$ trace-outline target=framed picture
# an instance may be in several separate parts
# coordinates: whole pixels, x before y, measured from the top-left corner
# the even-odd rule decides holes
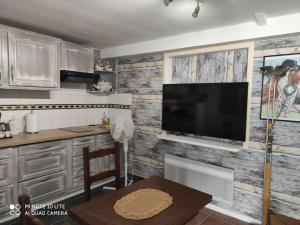
[[[262,119],[267,119],[268,113],[269,111],[269,119],[273,116],[279,120],[284,121],[293,121],[300,122],[300,53],[296,54],[290,54],[282,55],[266,56],[264,57],[263,66],[282,66],[287,67],[287,71],[278,75],[278,76],[270,78],[267,74],[264,74],[262,78],[261,108],[260,117]],[[292,94],[287,97],[286,92],[287,85],[292,86]],[[269,91],[269,86],[271,90],[270,93],[270,98],[271,102],[270,107],[268,107]],[[274,113],[272,105],[273,99],[275,103],[274,106]],[[276,89],[274,94],[274,88]],[[271,81],[271,85],[269,85]]]

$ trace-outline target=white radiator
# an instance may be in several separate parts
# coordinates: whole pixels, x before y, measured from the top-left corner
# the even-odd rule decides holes
[[[203,192],[208,193],[212,195],[214,200],[219,201],[223,201],[227,203],[233,203],[233,187],[234,171],[229,169],[211,165],[170,155],[165,155],[164,174],[165,178],[190,187]]]

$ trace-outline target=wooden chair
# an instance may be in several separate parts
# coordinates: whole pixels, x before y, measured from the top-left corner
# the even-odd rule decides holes
[[[21,210],[20,219],[20,224],[23,225],[45,225],[45,223],[41,221],[41,220],[36,217],[31,215],[30,198],[27,194],[23,194],[18,197],[18,200],[20,207],[21,205],[20,212]]]
[[[89,151],[89,147],[85,147],[83,150],[84,170],[84,196],[86,201],[89,201],[91,197],[91,187],[92,183],[108,178],[112,176],[115,176],[116,180],[116,189],[120,188],[120,158],[119,147],[119,143],[115,142],[115,146],[113,148],[105,149],[101,149],[91,152]],[[91,175],[90,172],[90,160],[107,156],[113,154],[115,159],[115,169],[98,173],[99,174]]]

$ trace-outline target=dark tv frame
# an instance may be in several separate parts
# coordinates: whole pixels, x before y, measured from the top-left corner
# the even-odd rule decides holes
[[[210,136],[203,135],[196,133],[190,133],[182,132],[178,131],[164,130],[162,126],[162,120],[161,123],[161,129],[167,133],[172,134],[183,136],[188,136],[193,137],[191,136],[202,138],[210,138],[223,140],[227,140],[233,142],[247,142],[248,132],[249,106],[249,82],[247,81],[243,81],[245,82],[226,82],[206,83],[181,83],[173,84],[171,83],[163,84],[163,86],[166,85],[190,85],[209,84],[224,84],[239,83],[243,83],[247,84],[246,101],[246,105],[245,112],[246,110],[245,119],[245,123],[244,140],[233,139],[229,139],[224,137]],[[163,119],[163,95],[162,98],[162,112],[161,119]],[[163,94],[163,89],[162,91],[162,96]]]

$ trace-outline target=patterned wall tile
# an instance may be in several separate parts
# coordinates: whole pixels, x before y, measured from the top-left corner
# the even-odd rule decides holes
[[[172,59],[172,83],[191,83],[192,81],[192,66],[193,56],[183,56],[179,57],[176,57]]]
[[[234,57],[233,70],[234,70],[232,82],[243,82],[247,81],[247,77],[248,59],[248,49],[237,49],[239,50],[234,50]]]
[[[161,106],[162,108],[161,102],[155,101],[133,101],[132,106],[132,112],[133,120],[136,125],[152,127],[161,128]]]
[[[38,104],[36,105],[0,105],[0,111],[5,111],[24,110],[52,110],[57,109],[84,109],[101,108],[105,108],[124,109],[130,109],[131,107],[130,105],[114,104]]]
[[[227,72],[227,64],[228,52],[224,51],[222,52],[217,52],[201,54],[197,56],[197,67],[196,82],[199,83],[207,83],[222,82],[226,82]]]
[[[161,67],[150,67],[148,68],[136,69],[132,69],[124,71],[119,71],[118,74],[118,92],[121,93],[144,94],[142,95],[157,95],[162,93],[162,78],[163,68]]]

